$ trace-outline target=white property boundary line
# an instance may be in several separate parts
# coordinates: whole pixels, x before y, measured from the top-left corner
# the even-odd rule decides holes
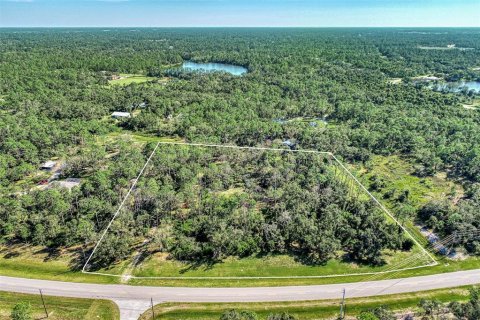
[[[110,228],[113,222],[118,216],[128,197],[131,193],[154,155],[160,144],[165,145],[173,145],[201,147],[222,148],[251,150],[274,151],[300,153],[322,154],[331,157],[368,195],[410,238],[431,260],[431,263],[419,266],[383,271],[359,273],[339,274],[312,276],[248,276],[242,277],[236,276],[216,277],[218,276],[195,277],[163,276],[154,277],[129,276],[130,279],[167,279],[176,280],[195,279],[230,280],[253,279],[283,279],[328,278],[367,275],[377,275],[417,269],[438,265],[438,263],[431,253],[428,252],[413,236],[393,215],[390,211],[377,200],[368,190],[341,162],[333,153],[313,150],[304,150],[275,148],[259,147],[252,147],[227,145],[196,143],[172,142],[158,142],[123,199],[114,215],[105,229],[102,233],[94,248],[82,268],[82,273],[106,276],[118,277],[122,277],[123,275],[110,274],[98,272],[90,272],[86,270],[91,259]]]
[[[113,222],[119,214],[126,200],[131,193],[132,191],[135,187],[138,181],[157,149],[160,143],[159,141],[157,144],[144,165],[138,175],[135,179],[127,193],[123,199],[114,215],[105,229],[102,234],[87,260],[82,269],[83,273],[87,272],[85,270],[89,262],[96,251],[99,245],[103,239],[110,228]]]

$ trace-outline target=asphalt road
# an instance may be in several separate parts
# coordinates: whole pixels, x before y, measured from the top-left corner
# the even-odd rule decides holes
[[[476,284],[480,284],[480,269],[408,278],[352,283],[308,286],[232,288],[199,288],[177,287],[158,287],[119,285],[91,284],[18,278],[0,276],[0,290],[13,292],[38,294],[38,289],[42,289],[45,295],[64,296],[86,298],[102,298],[112,300],[119,305],[121,313],[121,319],[135,319],[150,306],[150,298],[153,298],[154,303],[167,302],[235,302],[284,301],[318,300],[340,298],[342,291],[345,287],[347,298],[372,296],[420,291]]]

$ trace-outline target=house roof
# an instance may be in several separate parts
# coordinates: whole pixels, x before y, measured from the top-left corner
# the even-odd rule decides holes
[[[117,112],[113,112],[111,116],[114,117],[130,117],[130,113],[128,112],[121,112],[115,111]]]
[[[54,161],[47,161],[40,166],[43,168],[53,168],[56,164],[56,162]]]

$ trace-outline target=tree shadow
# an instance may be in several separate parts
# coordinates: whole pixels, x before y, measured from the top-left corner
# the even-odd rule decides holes
[[[303,265],[312,267],[319,266],[325,266],[328,262],[331,259],[327,260],[317,261],[312,259],[312,258],[307,255],[303,254],[292,254],[290,255],[294,260],[294,261]]]
[[[89,251],[86,252],[82,247],[72,250],[73,256],[73,257],[69,262],[69,270],[73,272],[76,272],[81,271],[85,263],[89,253]]]
[[[34,252],[34,254],[46,254],[46,257],[42,260],[45,262],[47,262],[58,259],[62,254],[62,250],[59,248],[44,248]]]
[[[364,260],[360,260],[352,258],[348,253],[344,253],[340,258],[340,261],[343,263],[353,264],[354,263],[362,266],[375,267],[381,267],[387,265],[387,262],[383,259],[379,262],[377,263],[369,261]]]
[[[293,258],[294,261],[303,265],[310,266],[320,266],[325,265],[328,261],[329,260],[320,262],[318,261],[313,261],[311,258],[299,251],[294,250],[290,250],[284,253],[276,253],[260,252],[255,254],[250,257],[252,257],[260,259],[264,259],[272,257],[276,257],[286,255],[292,258]]]
[[[339,262],[350,264],[355,264],[363,266],[375,267],[379,267],[383,266],[387,264],[385,260],[382,260],[381,263],[375,263],[367,261],[360,260],[352,258],[347,252],[339,256],[331,257],[325,260],[317,260],[313,259],[308,255],[301,251],[297,250],[290,250],[287,252],[282,254],[280,253],[274,254],[261,252],[253,256],[256,258],[264,259],[268,257],[280,256],[285,254],[294,259],[294,261],[301,264],[305,266],[316,267],[325,266],[330,260],[335,259],[341,260]]]
[[[22,249],[25,245],[18,242],[13,241],[11,242],[7,242],[7,245],[3,247],[0,247],[0,254],[4,254],[2,258],[9,259],[15,258],[21,256],[22,252],[23,252]]]
[[[215,265],[223,263],[223,261],[208,258],[204,258],[197,261],[185,261],[183,262],[188,264],[188,266],[184,268],[182,268],[179,272],[180,274],[184,274],[190,271],[193,271],[202,269],[203,271],[207,271],[212,269]]]
[[[134,267],[135,267],[143,263],[144,262],[150,257],[152,253],[151,253],[146,250],[140,252],[138,257],[134,262]]]
[[[11,259],[17,257],[19,257],[21,255],[20,252],[16,251],[11,251],[13,252],[8,252],[2,257],[6,259]]]

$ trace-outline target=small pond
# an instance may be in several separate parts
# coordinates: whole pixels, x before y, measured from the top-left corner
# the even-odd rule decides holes
[[[186,61],[182,64],[181,69],[191,71],[213,72],[220,71],[229,73],[236,76],[245,74],[249,70],[241,66],[229,64],[219,63],[198,63],[191,61]]]

